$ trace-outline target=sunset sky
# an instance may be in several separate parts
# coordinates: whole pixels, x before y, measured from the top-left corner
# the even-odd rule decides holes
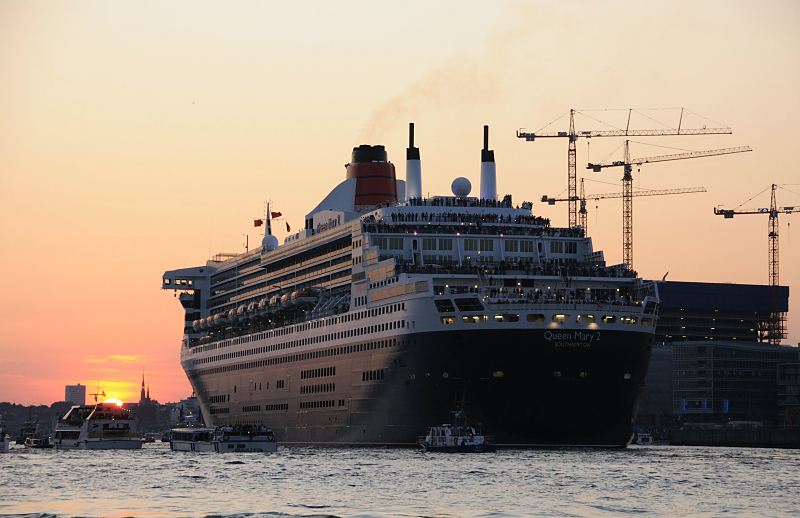
[[[534,212],[566,226],[566,206],[540,204],[541,195],[566,195],[566,140],[552,139],[527,143],[514,137],[517,129],[567,129],[568,109],[639,108],[630,125],[642,129],[676,126],[681,106],[689,109],[682,126],[732,126],[733,136],[639,138],[632,146],[633,157],[678,152],[645,144],[695,150],[750,145],[752,153],[643,166],[634,176],[636,188],[706,187],[707,193],[635,199],[634,262],[642,277],[678,280],[749,283],[767,283],[767,216],[741,216],[729,221],[713,215],[713,206],[734,207],[767,189],[741,208],[768,207],[771,183],[788,184],[778,192],[780,205],[800,205],[800,172],[795,155],[800,114],[800,2],[478,2],[452,1],[158,2],[0,1],[0,272],[4,273],[0,303],[0,401],[49,404],[64,398],[64,384],[100,385],[111,396],[136,402],[143,371],[157,400],[176,401],[192,391],[178,363],[183,311],[172,294],[159,290],[164,270],[202,264],[214,253],[244,251],[245,233],[253,244],[260,238],[252,225],[268,198],[294,228],[303,226],[303,215],[343,178],[353,145],[384,144],[402,179],[408,122],[415,121],[422,156],[423,192],[447,195],[453,177],[468,176],[477,192],[483,123],[491,126],[490,143],[496,154],[499,194],[512,193],[515,201],[534,200]],[[791,286],[788,344],[800,339],[800,215],[781,217],[781,284]],[[621,262],[621,201],[590,203],[589,233],[610,264]],[[578,141],[579,178],[587,160],[621,159],[620,139]],[[590,111],[577,119],[578,130],[625,125],[626,111]],[[608,169],[597,175],[586,171],[588,192],[620,191],[621,170]]]

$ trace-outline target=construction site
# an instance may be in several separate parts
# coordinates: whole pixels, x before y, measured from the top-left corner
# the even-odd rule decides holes
[[[658,279],[660,310],[649,370],[637,418],[637,431],[674,444],[795,447],[800,446],[800,357],[798,344],[786,344],[790,288],[780,283],[780,218],[800,211],[800,206],[779,204],[780,193],[800,199],[790,185],[771,184],[732,209],[720,206],[709,207],[709,212],[729,220],[737,216],[758,215],[767,216],[766,249],[767,283],[758,285],[708,282],[686,282]],[[566,204],[568,225],[588,230],[590,204],[612,199],[622,199],[622,258],[625,266],[634,270],[634,198],[683,195],[706,192],[701,186],[660,189],[634,189],[634,175],[646,164],[752,152],[750,145],[645,156],[632,156],[631,144],[644,144],[630,138],[680,136],[725,135],[734,133],[730,127],[682,127],[685,112],[682,108],[676,125],[658,129],[633,129],[630,123],[634,109],[628,109],[626,126],[595,130],[576,128],[576,115],[581,114],[602,125],[610,125],[580,110],[569,109],[567,129],[551,131],[552,122],[537,132],[517,131],[517,137],[528,142],[554,138],[567,140],[567,195],[542,195],[541,201],[549,205]],[[620,191],[592,193],[586,192],[586,183],[605,183],[584,176],[578,179],[577,141],[601,137],[621,139],[621,157],[586,163],[585,169],[596,174],[608,169],[622,172]],[[768,193],[769,206],[751,206]],[[746,236],[752,241],[760,236]]]

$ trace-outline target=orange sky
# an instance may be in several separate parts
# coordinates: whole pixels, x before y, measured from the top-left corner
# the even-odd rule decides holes
[[[566,142],[557,139],[525,143],[513,137],[519,126],[535,131],[571,108],[684,107],[734,128],[734,136],[653,138],[648,143],[691,149],[752,145],[754,153],[643,166],[634,183],[643,189],[705,185],[708,193],[635,200],[635,264],[641,275],[676,280],[765,283],[767,279],[767,217],[747,215],[727,221],[712,214],[713,205],[735,206],[775,182],[789,186],[778,194],[781,205],[800,205],[800,177],[793,154],[800,115],[799,4],[795,2],[424,2],[381,4],[369,1],[311,2],[0,2],[0,267],[4,280],[0,308],[0,401],[47,404],[63,398],[63,385],[80,382],[125,400],[137,400],[142,370],[159,401],[177,400],[191,391],[178,363],[182,310],[172,295],[159,290],[163,270],[199,264],[218,251],[242,251],[245,233],[258,240],[251,222],[267,198],[295,225],[343,177],[352,146],[365,142],[385,144],[402,178],[407,123],[415,120],[423,164],[423,190],[432,194],[448,193],[452,177],[464,175],[478,186],[481,125],[488,122],[497,159],[499,193],[511,192],[517,201],[537,200],[533,210],[563,226],[567,207],[538,204],[541,194],[563,195],[566,185]],[[610,263],[621,262],[621,202],[610,200],[590,205],[589,232]],[[800,278],[800,235],[788,225],[797,215],[781,219],[781,282],[796,287]],[[678,112],[658,110],[633,120],[638,129],[674,124]],[[617,139],[594,139],[590,149],[591,159],[620,158]],[[588,184],[592,193],[618,190],[621,171],[609,170],[588,177],[615,185]],[[789,343],[800,341],[800,295],[791,297]],[[623,112],[589,112],[604,121],[622,125]],[[672,152],[634,144],[634,156]],[[587,161],[587,141],[578,142],[578,167]],[[583,117],[577,129],[604,129],[603,125]],[[714,123],[690,115],[683,126]],[[768,206],[764,194],[745,206]],[[551,129],[566,129],[565,118]]]

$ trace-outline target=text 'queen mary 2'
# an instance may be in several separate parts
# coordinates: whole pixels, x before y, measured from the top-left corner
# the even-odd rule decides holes
[[[477,422],[502,445],[569,445],[624,446],[630,441],[633,416],[647,370],[658,310],[658,291],[623,266],[606,266],[602,252],[596,252],[581,228],[552,228],[547,219],[533,215],[531,202],[515,206],[511,197],[497,198],[494,156],[485,126],[479,197],[470,196],[469,180],[456,178],[452,196],[422,197],[419,149],[414,147],[412,126],[405,181],[399,180],[383,146],[362,145],[354,148],[345,179],[306,216],[304,229],[286,238],[281,246],[271,232],[269,207],[262,247],[242,254],[219,256],[202,266],[168,271],[163,275],[163,289],[178,290],[185,315],[181,363],[200,402],[204,419],[209,425],[264,424],[272,428],[279,442],[327,445],[412,445],[431,424],[446,421],[458,402],[463,402],[472,422]]]

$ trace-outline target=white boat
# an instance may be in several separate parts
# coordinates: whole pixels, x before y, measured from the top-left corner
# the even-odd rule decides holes
[[[634,440],[634,443],[638,445],[653,445],[654,441],[653,436],[649,433],[636,433]]]
[[[170,448],[174,451],[211,452],[225,453],[230,452],[277,452],[277,443],[271,430],[265,427],[238,427],[226,426],[217,428],[176,428],[171,430]]]
[[[95,405],[73,406],[58,423],[53,434],[52,441],[54,447],[58,449],[139,449],[143,446],[141,439],[136,429],[137,422],[135,416],[128,410],[111,403],[99,403]]]
[[[37,434],[31,435],[25,438],[24,447],[31,449],[48,449],[53,447],[50,442],[48,437],[41,437]]]
[[[462,411],[455,412],[455,424],[445,424],[430,427],[427,435],[419,438],[419,444],[425,451],[470,453],[493,452],[496,448],[491,437],[484,436],[480,430],[468,425],[466,421],[466,416]]]

